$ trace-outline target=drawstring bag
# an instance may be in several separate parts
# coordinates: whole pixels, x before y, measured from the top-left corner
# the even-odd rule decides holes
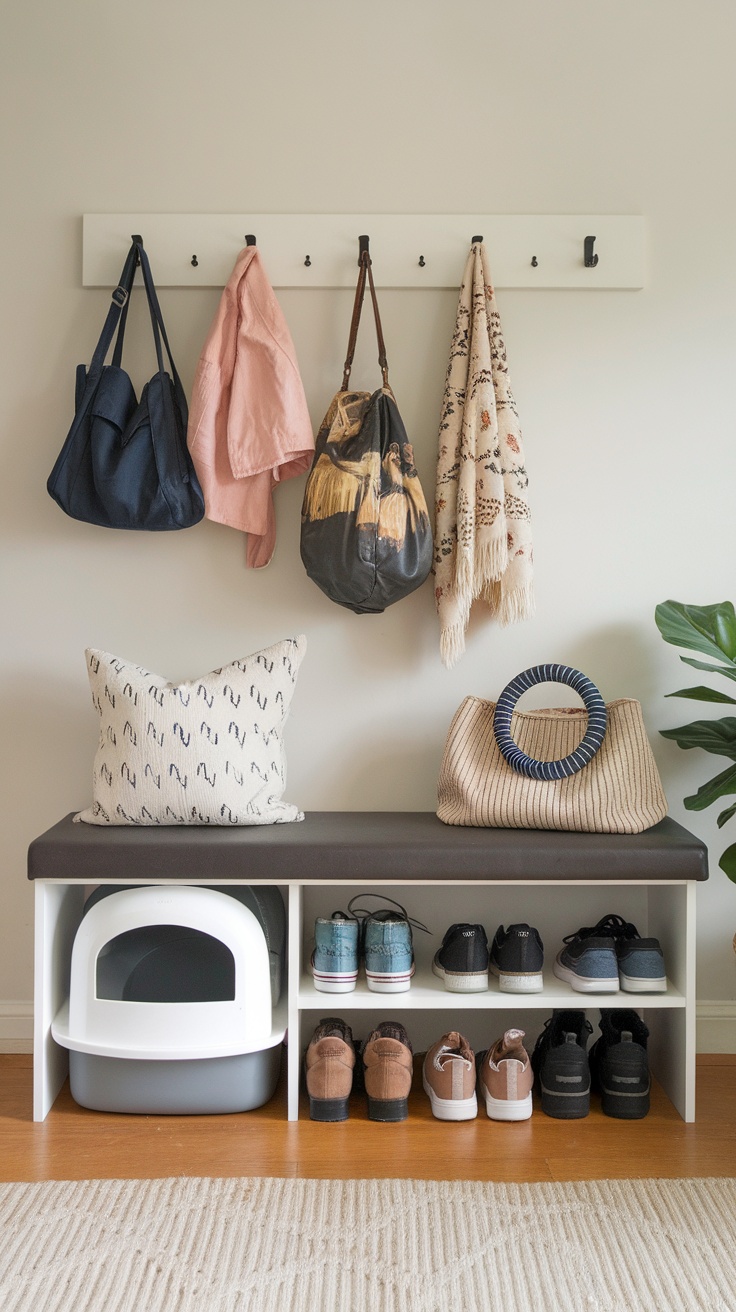
[[[75,418],[47,483],[48,492],[69,516],[104,527],[141,530],[171,530],[189,527],[204,517],[204,501],[186,444],[188,410],[185,394],[173,361],[147,256],[139,237],[133,241],[88,371],[79,364],[76,379]],[[137,400],[131,379],[121,366],[129,298],[138,262],[141,266],[153,332],[158,368]],[[118,332],[111,365],[104,363],[117,326]],[[172,372],[165,372],[161,344],[163,338]]]
[[[429,575],[433,553],[432,535],[427,506],[414,463],[413,453],[388,380],[388,365],[367,244],[361,243],[360,267],[342,386],[331,404],[317,436],[315,456],[306,486],[302,510],[301,555],[308,575],[330,599],[358,613],[378,613],[418,588]],[[369,283],[377,334],[383,385],[372,394],[348,389],[367,277]]]

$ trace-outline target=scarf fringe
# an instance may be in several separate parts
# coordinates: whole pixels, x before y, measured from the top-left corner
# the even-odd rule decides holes
[[[536,607],[533,582],[530,580],[508,592],[504,590],[502,581],[493,581],[485,587],[481,595],[483,600],[487,603],[498,622],[502,627],[529,619],[534,615]]]
[[[459,623],[440,631],[440,654],[443,665],[449,669],[455,665],[465,652],[465,623]]]
[[[482,595],[484,590],[502,577],[508,565],[508,551],[504,536],[476,543],[474,552],[461,555],[456,547],[453,585],[452,590],[459,600],[462,595],[469,594],[473,600]]]
[[[533,582],[529,581],[506,593],[502,581],[494,580],[486,584],[474,599],[479,598],[486,603],[501,627],[528,619],[534,615],[536,607]],[[440,630],[440,654],[443,665],[450,670],[460,659],[466,650],[465,634],[470,610],[470,602],[466,607],[465,598],[457,596],[455,600],[460,610],[459,619],[453,624]]]

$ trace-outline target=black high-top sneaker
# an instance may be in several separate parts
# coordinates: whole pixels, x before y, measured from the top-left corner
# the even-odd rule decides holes
[[[485,928],[479,924],[458,923],[451,925],[445,934],[441,945],[434,957],[432,965],[433,974],[444,980],[445,990],[461,993],[482,991],[488,988],[489,951]]]
[[[640,1119],[647,1115],[650,1105],[650,1079],[647,1051],[648,1028],[634,1010],[602,1009],[600,1022],[601,1036],[592,1047],[589,1056],[593,1087],[600,1092],[603,1113],[609,1116],[622,1119]]]
[[[537,1041],[531,1060],[541,1098],[542,1110],[551,1117],[559,1119],[573,1119],[587,1116],[590,1108],[590,1073],[586,1046],[592,1027],[581,1010],[555,1010]]]

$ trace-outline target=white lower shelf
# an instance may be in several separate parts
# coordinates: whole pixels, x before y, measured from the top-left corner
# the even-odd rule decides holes
[[[348,993],[327,993],[316,990],[310,975],[302,974],[298,996],[298,1007],[302,1010],[387,1010],[439,1009],[446,1010],[550,1010],[554,1008],[592,1009],[599,1008],[633,1008],[637,1010],[653,1008],[683,1008],[686,1004],[686,997],[668,981],[667,991],[656,993],[581,993],[556,978],[551,969],[544,971],[544,988],[541,992],[525,994],[501,992],[497,980],[491,976],[488,990],[475,993],[456,993],[445,990],[440,980],[428,969],[419,968],[416,972],[409,990],[402,993],[380,993],[369,990],[365,979],[359,979],[355,989]]]

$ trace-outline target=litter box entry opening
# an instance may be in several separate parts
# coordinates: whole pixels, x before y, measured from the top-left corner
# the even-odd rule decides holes
[[[197,929],[175,925],[157,924],[129,930],[109,940],[99,952],[96,965],[96,997],[102,999],[141,1003],[173,1003],[233,1001],[235,997],[235,960],[230,948],[220,940]]]

